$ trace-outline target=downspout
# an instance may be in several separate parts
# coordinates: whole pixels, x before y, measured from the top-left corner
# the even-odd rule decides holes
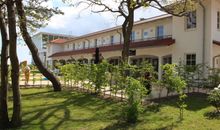
[[[203,9],[203,41],[202,48],[203,46],[202,51],[202,62],[203,66],[202,69],[204,73],[205,70],[205,43],[206,37],[205,39],[206,27],[206,11],[205,7],[202,2],[201,0],[199,2],[200,5]]]

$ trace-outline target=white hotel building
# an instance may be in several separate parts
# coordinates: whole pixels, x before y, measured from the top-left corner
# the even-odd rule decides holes
[[[204,63],[211,67],[220,68],[220,0],[205,0],[203,3],[205,7],[198,5],[197,10],[189,14],[188,17],[177,17],[169,15],[163,15],[135,22],[131,38],[132,42],[130,46],[131,50],[135,50],[136,54],[130,57],[130,63],[137,64],[144,60],[148,60],[154,65],[156,70],[161,74],[161,70],[160,65],[167,63],[178,63],[181,61],[188,65],[192,65]],[[102,56],[110,62],[117,63],[120,58],[122,51],[123,38],[122,35],[121,26],[116,27],[76,37],[69,40],[58,39],[53,41],[47,45],[47,53],[49,62],[51,63],[56,60],[66,60],[71,59],[80,60],[86,62],[90,62],[94,60],[95,48],[98,47]]]

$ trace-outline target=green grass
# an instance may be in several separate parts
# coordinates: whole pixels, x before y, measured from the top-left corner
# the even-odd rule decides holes
[[[212,118],[214,119],[210,119],[204,114],[208,112],[214,111],[214,108],[209,105],[206,100],[206,96],[198,95],[190,96],[187,100],[188,107],[184,114],[184,120],[181,122],[178,121],[178,109],[176,106],[176,99],[174,98],[167,100],[162,100],[159,107],[145,108],[144,113],[140,117],[138,123],[132,125],[124,123],[121,119],[121,112],[123,104],[108,100],[103,100],[92,95],[80,93],[72,91],[53,92],[48,89],[22,89],[22,98],[23,124],[20,129],[35,130],[40,129],[44,130],[48,129],[73,130],[93,130],[106,129],[110,130],[123,129],[136,129],[151,130],[155,129],[162,130],[170,129],[183,130],[216,130],[220,129],[220,119]],[[10,113],[11,111],[11,103],[10,105]]]

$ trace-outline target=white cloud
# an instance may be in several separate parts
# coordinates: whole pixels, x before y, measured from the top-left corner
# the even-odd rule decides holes
[[[90,9],[85,10],[85,6],[80,6],[76,8],[68,6],[64,6],[59,8],[64,12],[64,15],[57,15],[53,16],[49,23],[47,27],[40,30],[58,33],[70,34],[75,35],[80,35],[100,30],[114,26],[119,25],[123,22],[123,18],[119,18],[117,22],[116,21],[116,15],[109,12],[101,13],[97,14],[93,13],[91,13]],[[151,17],[162,14],[162,12],[155,9],[150,8],[141,8],[135,12],[135,19],[136,21],[140,19],[141,18],[146,18]]]
[[[53,3],[51,0],[49,3],[45,4],[50,7],[54,7],[58,6],[64,13],[64,15],[57,15],[53,16],[49,22],[48,26],[39,30],[39,31],[43,31],[56,33],[60,33],[72,35],[81,35],[89,33],[107,28],[114,26],[119,25],[123,22],[123,18],[119,18],[116,24],[116,16],[111,13],[101,13],[97,14],[91,13],[90,9],[84,10],[85,6],[80,6],[77,8],[71,7],[64,4],[59,0],[53,0]],[[136,21],[140,19],[141,18],[147,18],[162,14],[163,13],[155,9],[150,8],[143,8],[138,10],[135,13],[135,19]],[[27,47],[18,47],[19,52],[25,52],[23,53],[19,53],[20,61],[28,59],[29,63],[30,61],[30,56]],[[108,3],[112,5],[110,6],[115,6],[110,2]],[[101,7],[95,7],[98,9]],[[19,51],[22,50],[24,51]]]

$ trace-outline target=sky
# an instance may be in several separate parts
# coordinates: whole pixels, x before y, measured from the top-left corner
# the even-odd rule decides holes
[[[51,18],[48,22],[47,26],[43,28],[40,28],[37,32],[43,31],[45,32],[49,32],[63,34],[73,35],[78,36],[89,33],[101,30],[119,25],[123,22],[123,21],[122,17],[116,20],[116,16],[111,13],[91,13],[90,9],[84,10],[85,6],[83,5],[82,5],[78,7],[72,7],[66,4],[62,3],[62,1],[60,0],[51,0],[51,1],[45,4],[45,6],[54,7],[59,7],[64,13],[64,15],[56,15]],[[138,9],[135,13],[135,21],[139,20],[141,18],[147,18],[164,14],[160,11],[155,9],[149,8],[140,8],[142,9]],[[31,56],[27,46],[22,45],[18,45],[18,55],[20,62],[27,60],[29,64],[31,61]]]

